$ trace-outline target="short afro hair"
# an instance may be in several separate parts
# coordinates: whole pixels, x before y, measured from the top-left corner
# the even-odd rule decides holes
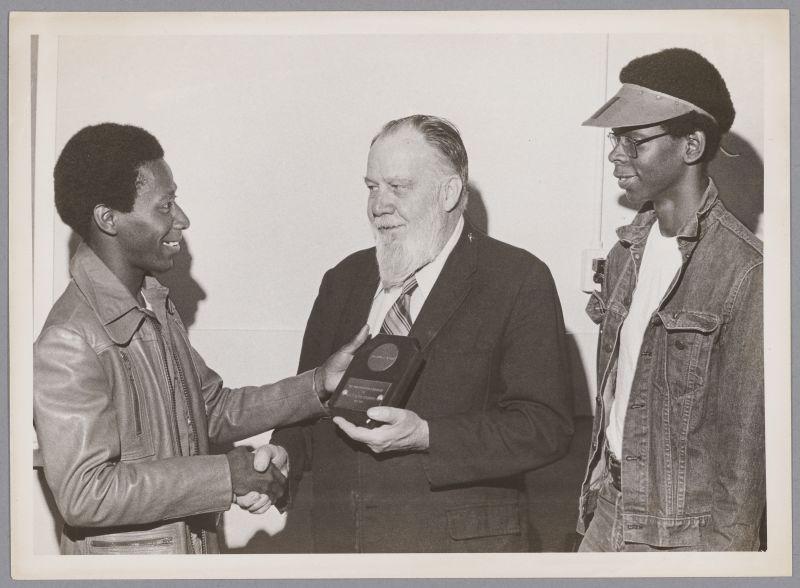
[[[713,116],[716,123],[695,112],[661,123],[668,132],[675,136],[681,136],[689,133],[696,129],[704,131],[707,139],[707,146],[702,159],[707,162],[716,154],[722,134],[726,133],[731,127],[735,117],[735,112],[730,95],[724,80],[715,66],[697,52],[683,48],[670,48],[634,59],[620,71],[620,82],[638,85],[679,98],[697,106]]]
[[[164,152],[157,139],[144,129],[135,126],[110,123],[103,123],[83,128],[70,139],[62,150],[54,170],[55,205],[61,219],[87,242],[89,238],[91,220],[94,209],[99,203],[124,213],[132,210],[137,192],[136,183],[140,167],[145,163],[163,158]]]

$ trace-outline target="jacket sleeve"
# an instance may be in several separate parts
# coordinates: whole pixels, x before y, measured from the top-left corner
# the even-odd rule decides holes
[[[722,381],[715,385],[719,391],[716,404],[716,449],[713,456],[715,473],[712,494],[712,507],[708,549],[716,551],[729,550],[741,551],[758,549],[759,526],[765,503],[764,377],[763,370],[763,291],[762,264],[750,270],[737,289],[730,320],[725,325],[717,346],[721,355],[717,376]]]
[[[231,503],[230,471],[225,456],[193,456],[143,462],[121,462],[120,434],[113,402],[113,389],[96,353],[80,334],[70,329],[55,326],[46,328],[34,347],[34,417],[46,478],[64,521],[71,526],[88,527],[140,524],[210,512],[227,510]]]
[[[432,488],[512,475],[550,463],[566,453],[573,432],[572,417],[572,398],[565,331],[560,304],[552,277],[545,265],[538,262],[529,267],[514,301],[499,348],[494,351],[499,355],[493,363],[499,372],[490,376],[498,394],[487,408],[463,414],[429,418],[429,449],[422,455],[426,473]]]
[[[339,324],[339,318],[333,308],[333,297],[332,274],[329,270],[324,276],[307,323],[303,339],[298,371],[303,372],[323,364],[326,359],[334,352],[335,325]],[[295,494],[305,468],[311,463],[312,453],[311,430],[307,423],[294,426],[278,428],[274,431],[271,442],[284,447],[289,455],[290,471],[290,495]]]
[[[224,387],[221,377],[213,370],[207,366],[201,356],[191,347],[192,360],[199,377],[206,408],[209,438],[213,444],[221,446],[282,426],[321,416],[325,411],[314,389],[313,370],[272,383],[260,386],[249,386],[233,389]]]

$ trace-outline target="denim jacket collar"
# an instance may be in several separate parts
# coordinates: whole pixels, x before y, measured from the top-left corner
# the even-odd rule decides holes
[[[688,256],[705,233],[707,226],[703,221],[714,206],[718,200],[718,190],[713,180],[709,177],[709,182],[701,201],[701,205],[694,215],[681,228],[677,234],[678,245],[684,257]],[[657,218],[652,202],[647,202],[635,217],[631,224],[620,227],[616,231],[619,239],[623,246],[638,248],[643,247],[652,226]]]
[[[76,285],[99,318],[110,338],[117,344],[123,345],[128,343],[147,315],[151,314],[147,309],[140,307],[122,283],[85,242],[80,244],[70,263],[70,273]],[[143,292],[159,322],[164,323],[167,312],[172,313],[172,307],[168,303],[168,289],[161,285],[155,278],[146,277]]]

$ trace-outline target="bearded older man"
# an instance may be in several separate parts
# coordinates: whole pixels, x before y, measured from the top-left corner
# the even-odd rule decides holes
[[[563,320],[558,296],[549,269],[532,254],[480,234],[462,215],[468,198],[468,160],[460,135],[452,124],[435,116],[417,115],[388,122],[372,141],[367,164],[368,212],[377,247],[352,254],[325,274],[305,332],[299,369],[318,364],[367,322],[376,335],[398,310],[412,326],[408,334],[420,342],[425,364],[404,408],[371,407],[369,417],[384,424],[374,429],[360,428],[338,417],[307,426],[278,429],[272,440],[289,451],[295,490],[304,469],[313,471],[313,550],[317,552],[465,552],[526,551],[528,547],[523,473],[558,459],[566,452],[572,432],[571,401]]]

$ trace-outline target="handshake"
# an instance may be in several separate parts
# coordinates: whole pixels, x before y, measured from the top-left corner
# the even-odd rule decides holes
[[[255,514],[262,514],[279,501],[284,495],[288,473],[288,454],[283,447],[268,444],[259,447],[254,454],[244,447],[238,447],[226,454],[230,470],[234,500],[237,505]],[[369,338],[369,328],[365,324],[354,338],[326,360],[324,364],[314,371],[314,388],[321,402],[326,402],[331,392],[335,390],[341,378],[351,361],[354,353]]]
[[[262,514],[281,499],[285,491],[288,472],[288,455],[283,447],[271,445],[263,445],[253,453],[245,447],[237,447],[226,454],[230,469],[232,488],[236,504],[254,514]]]

